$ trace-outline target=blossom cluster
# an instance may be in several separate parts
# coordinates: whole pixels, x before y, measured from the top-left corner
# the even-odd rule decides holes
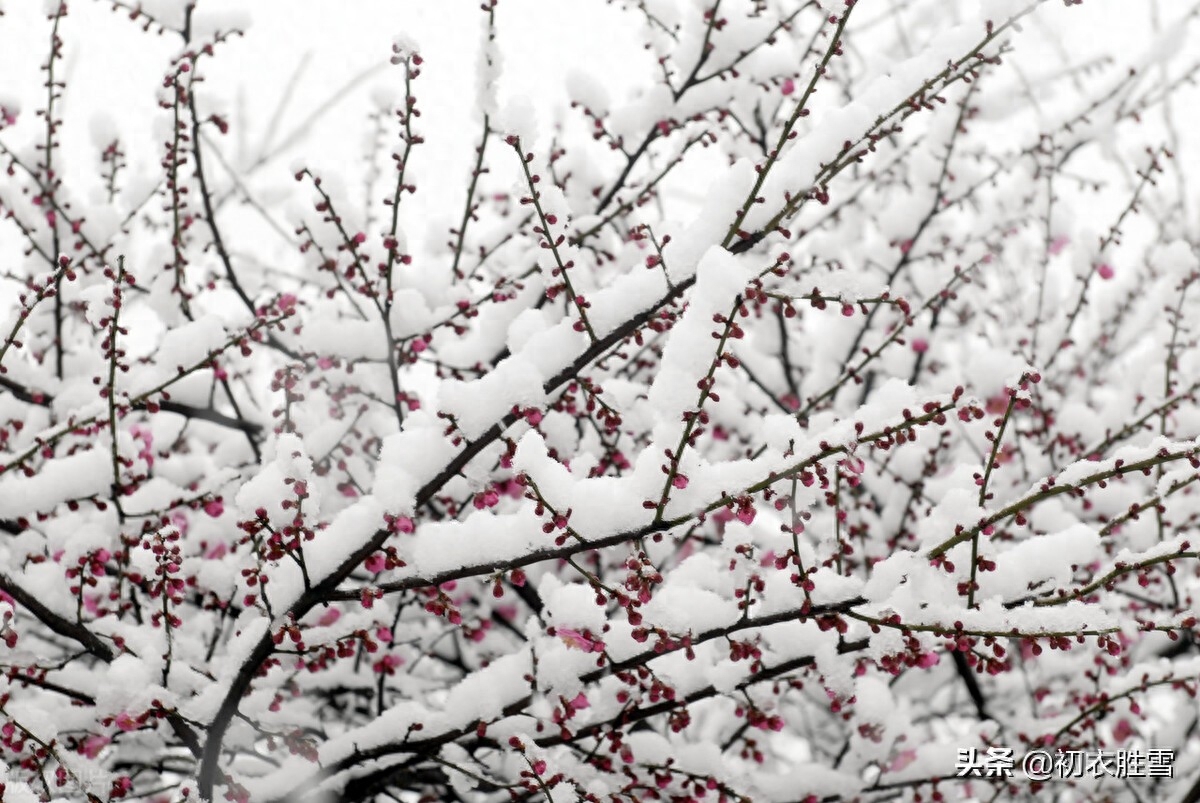
[[[84,4],[52,2],[28,27],[48,42],[35,91],[0,104],[0,799],[110,801],[765,801],[1034,799],[1069,788],[1075,800],[1188,798],[1191,779],[1155,775],[1121,790],[1084,774],[1056,782],[954,772],[960,751],[1196,751],[1200,569],[1199,236],[1191,172],[1200,143],[1184,119],[1198,65],[1181,47],[1197,13],[1165,6],[1149,20],[1145,53],[1059,49],[1042,40],[1090,12],[1040,0],[885,4],[848,0],[651,0],[615,4],[651,68],[620,98],[600,75],[541,73],[548,99],[564,84],[568,101],[548,123],[528,97],[505,98],[504,3],[488,0],[463,25],[482,31],[471,111],[473,148],[462,154],[462,190],[449,210],[428,203],[430,123],[436,60],[410,35],[393,40],[359,164],[304,148],[303,130],[249,160],[232,156],[248,121],[219,68],[254,30],[197,2],[97,0],[170,49],[150,83],[153,120],[96,125],[88,159],[68,155],[65,102]],[[153,126],[159,149],[148,156],[131,145],[142,123]],[[1137,13],[1107,8],[1109,26]]]

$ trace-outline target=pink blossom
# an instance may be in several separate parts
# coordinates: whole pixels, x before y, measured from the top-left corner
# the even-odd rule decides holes
[[[965,700],[950,658],[988,678],[987,707],[1000,722],[1039,719],[1008,743],[1058,745],[1055,722],[1089,725],[1094,746],[1131,748],[1161,730],[1163,750],[1186,749],[1191,680],[1178,650],[1140,687],[1128,663],[1200,628],[1192,611],[1162,608],[1163,595],[1195,600],[1186,493],[1168,544],[1147,552],[1145,514],[1190,434],[1188,395],[1185,353],[1174,392],[1132,385],[1122,368],[1159,365],[1192,342],[1171,317],[1196,253],[1140,233],[1179,229],[1168,205],[1140,202],[1108,174],[1156,180],[1167,153],[1120,147],[1121,166],[1061,162],[1076,135],[1005,100],[1004,87],[978,82],[955,148],[916,129],[953,124],[963,96],[938,66],[959,63],[962,45],[906,13],[871,33],[872,70],[844,64],[832,39],[779,59],[794,4],[705,2],[672,53],[673,19],[658,20],[638,94],[574,76],[543,138],[521,102],[488,124],[516,154],[461,150],[453,171],[426,170],[422,139],[443,140],[435,106],[472,101],[416,81],[421,60],[403,43],[404,93],[366,121],[368,186],[343,192],[338,153],[296,146],[298,192],[242,184],[255,165],[209,163],[219,197],[201,198],[191,124],[153,154],[132,147],[142,119],[121,114],[122,131],[98,124],[92,147],[103,189],[67,170],[70,153],[0,154],[0,194],[26,257],[3,267],[18,331],[0,333],[0,521],[21,606],[0,591],[0,644],[14,716],[0,718],[5,755],[70,795],[81,779],[104,801],[132,788],[119,773],[174,764],[173,712],[212,720],[212,711],[146,686],[106,693],[123,661],[151,661],[150,681],[236,708],[224,752],[213,743],[203,776],[235,803],[269,797],[240,752],[262,746],[282,761],[358,776],[373,772],[371,744],[350,744],[348,725],[418,751],[445,740],[486,746],[517,794],[626,792],[662,803],[730,797],[720,766],[679,764],[638,736],[646,727],[718,753],[727,741],[734,770],[781,764],[776,742],[808,738],[801,707],[822,708],[815,764],[866,777],[866,792],[936,777],[932,732],[987,752],[985,713],[942,702],[938,683]],[[1064,551],[1062,571],[1002,555],[1079,517],[1104,528],[1103,548]],[[811,661],[759,624],[804,620],[835,642],[809,668],[699,706],[696,698]],[[63,719],[63,737],[41,746],[22,719],[60,681],[104,699]],[[201,36],[161,85],[180,101],[211,55]],[[895,702],[920,728],[886,729],[876,687],[905,672],[925,677],[891,687]],[[898,69],[919,92],[900,104],[860,79]],[[390,701],[421,700],[452,713],[402,723],[378,709]],[[42,112],[49,152],[86,135],[51,110]],[[1084,108],[1109,96],[1107,71],[1077,72]],[[1119,30],[1071,57],[1126,61]],[[1176,91],[1170,84],[1146,97],[1143,133],[1161,139],[1153,110]],[[910,23],[926,65],[892,63]],[[827,64],[838,80],[808,109],[809,76]],[[77,779],[51,747],[112,771]],[[587,738],[602,750],[561,761],[552,744]],[[315,706],[313,692],[387,692]],[[139,213],[106,220],[142,201],[142,177],[161,187]],[[417,773],[412,794],[435,798],[441,779]],[[786,795],[814,802],[823,792],[803,777]],[[1107,634],[1089,608],[1137,625]],[[232,106],[215,81],[204,86],[205,107]],[[148,777],[135,784],[146,802],[171,797]],[[831,2],[820,35],[855,2]],[[8,143],[16,115],[0,105],[0,138]],[[1033,159],[1010,158],[1012,142],[1031,142]],[[1014,621],[971,611],[975,596]],[[212,676],[222,688],[189,690],[188,679]],[[54,602],[76,633],[37,608]],[[907,138],[888,141],[919,110]],[[201,129],[227,126],[205,110]],[[278,240],[262,224],[288,221]]]
[[[405,662],[402,657],[391,654],[386,654],[378,661],[373,664],[373,668],[376,673],[389,675],[393,674],[395,669]]]
[[[135,424],[130,429],[130,434],[137,440],[141,441],[142,445],[137,455],[146,462],[148,466],[153,466],[155,457],[152,450],[153,438],[153,434],[151,430]]]
[[[917,666],[927,669],[937,665],[940,661],[940,656],[935,652],[927,652],[921,654],[917,661]]]
[[[717,524],[718,533],[724,533],[726,525],[735,518],[733,511],[728,508],[723,507],[712,513],[710,518]],[[687,543],[691,543],[690,538]]]
[[[840,462],[842,468],[851,473],[856,474],[862,474],[865,469],[865,463],[861,458],[853,457],[847,457]]]
[[[126,712],[121,712],[113,720],[117,727],[121,730],[127,732],[135,730],[140,726],[137,721],[133,716]]]
[[[899,752],[890,763],[888,767],[888,772],[896,772],[903,769],[915,761],[917,757],[917,750],[909,748]]]
[[[1008,407],[1010,396],[1006,393],[999,393],[988,398],[985,407],[986,411],[989,415],[998,416],[1003,415]]]
[[[753,726],[757,729],[765,731],[769,730],[778,732],[782,731],[784,724],[783,720],[778,716],[764,717],[753,721]]]
[[[473,506],[477,509],[482,509],[494,507],[499,501],[500,497],[497,491],[490,488],[484,492],[475,495],[473,502]]]
[[[1135,730],[1127,718],[1122,717],[1113,728],[1113,737],[1117,743],[1122,743],[1128,740],[1131,736],[1135,735]]]
[[[95,759],[106,745],[107,746],[111,741],[108,737],[97,734],[90,734],[84,741],[81,748],[82,754],[91,759]]]
[[[134,424],[130,429],[130,433],[134,438],[142,441],[147,446],[151,446],[153,442],[153,434],[151,430],[142,427],[136,424]]]
[[[556,634],[568,647],[581,650],[585,652],[597,652],[602,651],[604,647],[603,643],[590,638],[575,629],[558,627],[556,630]]]

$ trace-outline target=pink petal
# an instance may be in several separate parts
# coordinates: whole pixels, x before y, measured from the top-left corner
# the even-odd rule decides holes
[[[85,756],[92,759],[96,758],[103,748],[109,744],[111,740],[107,737],[102,735],[92,734],[85,739],[82,746],[82,751]]]
[[[907,749],[899,753],[893,760],[888,768],[889,771],[894,772],[901,770],[916,760],[917,754],[915,749]]]
[[[1134,729],[1127,718],[1121,718],[1118,722],[1114,729],[1113,733],[1115,740],[1119,743],[1126,741],[1135,733]]]

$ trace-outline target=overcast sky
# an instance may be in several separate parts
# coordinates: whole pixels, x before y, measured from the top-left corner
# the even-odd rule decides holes
[[[394,35],[403,34],[418,42],[426,62],[416,88],[427,140],[413,160],[423,204],[405,209],[425,219],[407,221],[411,237],[449,225],[429,210],[457,210],[477,137],[474,80],[483,15],[476,0],[252,0],[200,0],[200,18],[228,20],[230,14],[251,20],[245,38],[226,46],[203,71],[214,96],[224,99],[232,131],[220,144],[225,159],[246,164],[262,152],[263,138],[291,75],[304,67],[277,126],[276,141],[300,126],[304,137],[253,179],[255,192],[269,194],[289,179],[288,169],[302,152],[322,174],[355,182],[362,168],[366,116],[380,88],[399,89],[402,71],[385,65]],[[99,187],[90,132],[97,112],[115,119],[129,143],[133,174],[158,172],[163,138],[148,121],[166,119],[154,104],[170,58],[179,48],[179,37],[147,35],[104,0],[74,0],[62,26],[66,79],[62,158],[76,188],[80,178]],[[496,13],[504,63],[500,101],[519,95],[533,99],[545,132],[553,115],[572,114],[565,104],[564,78],[574,68],[600,79],[615,102],[655,80],[653,60],[641,46],[635,18],[602,0],[502,0]],[[1036,86],[1041,75],[1059,70],[1062,63],[1134,53],[1151,46],[1154,8],[1168,22],[1192,4],[1177,0],[1092,0],[1070,9],[1057,0],[1043,4],[1018,41],[1017,63],[1023,77]],[[6,0],[0,23],[0,103],[16,98],[24,111],[21,124],[0,134],[5,143],[19,145],[43,134],[31,115],[45,102],[39,65],[45,60],[49,31],[42,0]],[[916,0],[913,15],[978,15],[977,0]],[[1200,104],[1182,101],[1174,106],[1183,130],[1195,130]],[[899,0],[867,0],[854,24],[863,25]],[[1065,92],[1047,98],[1048,107],[1077,105],[1064,81]],[[333,98],[337,103],[311,125],[302,126],[308,114]],[[184,0],[144,0],[146,8],[177,9]],[[1200,43],[1183,42],[1184,60],[1200,59]],[[1198,158],[1186,143],[1180,158]]]

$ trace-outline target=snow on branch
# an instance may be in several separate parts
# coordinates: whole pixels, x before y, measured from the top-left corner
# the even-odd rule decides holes
[[[1200,441],[1200,229],[1196,228],[1195,9],[1005,0],[958,4],[791,0],[622,0],[571,15],[491,0],[428,25],[407,7],[397,36],[360,7],[287,12],[323,42],[269,51],[265,33],[288,29],[265,4],[251,21],[181,0],[5,4],[0,43],[20,64],[0,101],[0,799],[18,801],[644,801],[1195,800],[1200,786],[1186,765],[1164,773],[1163,757],[1196,753]],[[1021,776],[1039,750],[1063,764],[1071,755],[1122,756],[1126,772]],[[377,60],[322,103],[311,62],[354,42],[343,58]],[[93,68],[130,102],[90,110],[91,52],[120,52],[141,66]]]

